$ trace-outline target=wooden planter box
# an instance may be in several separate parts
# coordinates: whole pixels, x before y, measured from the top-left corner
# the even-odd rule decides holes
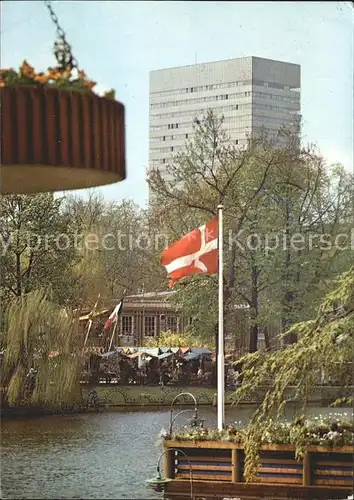
[[[189,483],[192,475],[192,481],[195,485],[195,493],[202,494],[226,494],[233,495],[250,492],[259,498],[269,495],[271,490],[273,495],[280,494],[279,498],[287,498],[291,492],[292,498],[338,498],[344,498],[353,491],[353,474],[354,464],[353,457],[354,447],[350,446],[338,448],[310,447],[302,461],[295,460],[295,448],[291,445],[275,445],[263,446],[260,457],[260,466],[258,472],[259,481],[255,483],[245,483],[244,468],[245,455],[242,445],[223,441],[168,441],[164,442],[165,450],[165,475],[174,480],[166,486],[166,493],[187,491],[188,487],[182,486],[182,482]]]

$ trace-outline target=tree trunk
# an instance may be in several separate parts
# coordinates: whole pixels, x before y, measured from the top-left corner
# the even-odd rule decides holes
[[[20,297],[22,293],[22,288],[21,269],[21,255],[18,253],[16,253],[16,288],[17,296]]]
[[[25,288],[25,292],[26,294],[30,292],[30,280],[34,256],[32,251],[30,255],[28,267],[25,275],[26,279]]]
[[[290,224],[290,207],[287,199],[285,200],[286,230],[286,235],[285,270],[284,269],[283,279],[285,283],[285,291],[283,300],[282,328],[283,332],[287,331],[291,325],[291,316],[296,298],[295,292],[291,289],[291,285],[293,282],[293,273],[291,269],[292,260],[291,257],[290,238],[291,238],[289,226]],[[289,334],[284,337],[284,345],[289,345],[297,342],[296,334]]]
[[[252,353],[257,351],[258,341],[258,325],[257,323],[253,323],[250,327],[250,331],[249,348],[249,352]]]
[[[265,346],[266,350],[269,351],[271,347],[270,343],[268,327],[266,326],[265,325],[263,332],[264,332]]]
[[[250,354],[257,351],[258,343],[258,333],[259,327],[257,319],[258,317],[258,299],[259,301],[258,292],[258,279],[259,271],[257,266],[253,264],[251,274],[251,313],[252,323],[250,326],[249,349]]]

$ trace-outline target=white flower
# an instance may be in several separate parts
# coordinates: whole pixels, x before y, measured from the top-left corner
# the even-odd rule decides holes
[[[165,438],[169,436],[167,435],[169,435],[167,430],[163,428],[162,428],[159,434],[160,439],[161,438]]]

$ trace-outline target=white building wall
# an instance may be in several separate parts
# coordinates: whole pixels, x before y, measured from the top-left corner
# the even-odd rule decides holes
[[[256,135],[263,128],[274,133],[283,125],[288,126],[298,123],[300,111],[300,65],[252,57],[243,58],[151,71],[150,79],[149,160],[149,168],[157,167],[166,180],[170,180],[165,168],[176,153],[184,149],[186,140],[192,139],[194,135],[193,121],[195,117],[201,118],[208,109],[213,109],[217,115],[224,115],[224,125],[228,132],[233,143],[242,146],[246,144],[248,135]]]

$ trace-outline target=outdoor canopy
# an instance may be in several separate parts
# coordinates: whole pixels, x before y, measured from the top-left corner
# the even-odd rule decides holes
[[[160,359],[165,359],[170,357],[174,355],[172,352],[166,352],[161,354],[157,357]]]
[[[192,348],[191,351],[186,354],[183,358],[184,359],[188,361],[199,359],[204,356],[209,356],[213,353],[212,352],[210,349],[206,348]]]
[[[147,354],[150,356],[154,357],[158,357],[161,353],[159,348],[147,348],[141,347],[143,348],[138,348],[138,352]]]
[[[118,348],[112,351],[108,352],[107,352],[101,355],[102,358],[107,358],[107,359],[112,357],[116,355],[121,355],[125,356],[124,351],[122,349]]]

